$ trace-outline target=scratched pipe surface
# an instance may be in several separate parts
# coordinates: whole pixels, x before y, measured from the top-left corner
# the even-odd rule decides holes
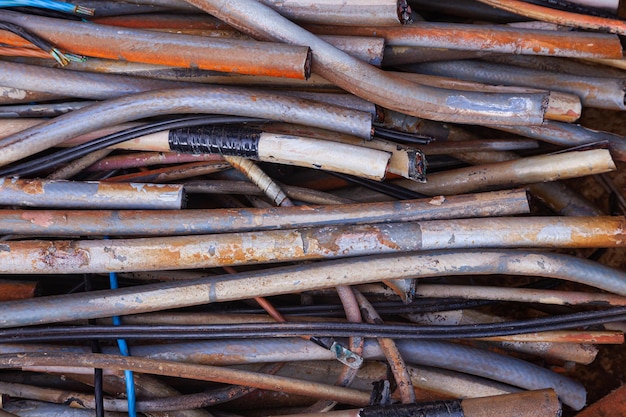
[[[179,67],[207,69],[223,72],[305,79],[310,75],[310,52],[307,46],[294,46],[275,43],[213,38],[136,29],[125,29],[91,23],[49,18],[0,10],[0,20],[18,25],[47,40],[59,48],[78,54],[95,57],[175,66]],[[8,35],[2,38],[2,42],[20,43],[24,41],[10,42],[21,38]],[[212,54],[205,53],[208,48]]]
[[[469,60],[455,61],[424,63],[406,66],[410,71],[419,73],[452,77],[470,81],[501,85],[520,86],[558,91],[574,94],[580,98],[583,106],[613,110],[626,110],[625,96],[626,80],[622,79],[574,75],[522,68],[509,65],[496,64]]]
[[[404,0],[321,0],[261,0],[262,3],[270,7],[291,20],[313,23],[343,25],[381,25],[398,26],[401,22],[398,9],[399,5],[406,4]],[[164,7],[177,10],[198,12],[196,8],[181,0],[132,0],[127,3],[140,5]]]
[[[347,226],[332,226],[304,229],[273,230],[269,231],[151,238],[96,240],[33,240],[6,242],[0,245],[0,273],[44,274],[121,272],[204,268],[234,265],[244,265],[369,255],[424,250],[513,247],[518,248],[567,248],[626,247],[625,219],[620,217],[577,217],[573,218],[551,217],[486,218]]]
[[[399,79],[361,62],[340,51],[256,1],[241,1],[236,4],[225,0],[190,0],[189,2],[240,30],[259,38],[310,46],[313,54],[313,70],[320,75],[338,86],[356,95],[388,108],[421,117],[452,122],[476,124],[500,124],[515,125],[539,124],[545,119],[562,118],[563,112],[548,112],[550,96],[545,94],[496,94],[486,95],[482,93],[447,90],[422,86]],[[568,114],[572,108],[568,108],[563,113]]]
[[[572,216],[588,216],[601,215],[602,211],[575,191],[562,182],[547,182],[528,185],[528,189],[531,193],[539,198],[557,214]],[[469,140],[474,137],[454,127],[441,125],[434,122],[405,115],[395,112],[385,111],[385,122],[386,126],[412,133],[420,133],[444,138],[452,142]],[[456,158],[473,165],[496,163],[515,160],[519,159],[519,155],[512,152],[500,151],[502,152],[460,153],[451,154]],[[566,130],[567,123],[545,123],[551,126],[557,125]],[[551,136],[556,136],[552,133],[547,133]],[[570,133],[571,136],[577,133]]]
[[[352,36],[376,36],[384,38],[387,46],[423,47],[500,53],[510,54],[557,56],[575,58],[598,58],[617,59],[622,57],[622,47],[618,36],[609,34],[526,29],[491,25],[418,22],[412,25],[397,27],[367,27],[307,26],[313,33]]]
[[[626,137],[612,133],[590,129],[579,125],[567,123],[549,121],[539,126],[518,126],[514,127],[504,126],[495,127],[496,129],[536,139],[566,147],[573,147],[590,143],[607,141],[609,149],[613,158],[626,163]]]
[[[301,227],[407,221],[526,214],[530,211],[525,191],[520,190],[451,196],[441,200],[425,199],[378,203],[329,206],[281,207],[263,209],[248,208],[236,209],[216,209],[212,210],[192,209],[177,212],[175,221],[171,221],[171,211],[121,211],[89,210],[72,211],[66,210],[0,210],[0,233],[4,234],[57,236],[62,235],[107,235],[112,236],[201,234],[268,230]]]
[[[494,416],[539,417],[560,417],[562,412],[561,405],[554,390],[543,390],[500,395],[482,398],[465,398],[461,400],[444,400],[421,402],[415,402],[408,404],[395,404],[354,409],[335,410],[321,413],[314,413],[284,414],[283,417],[378,417],[382,415],[401,416],[442,417],[483,417]]]
[[[565,255],[550,253],[536,253],[525,251],[491,251],[458,250],[454,251],[436,251],[419,254],[414,253],[371,256],[279,268],[191,280],[138,286],[112,290],[35,298],[31,300],[8,301],[1,304],[3,314],[0,318],[0,324],[2,328],[132,314],[257,297],[262,297],[334,287],[338,285],[354,285],[380,281],[384,279],[401,279],[452,275],[493,274],[529,275],[562,279],[582,283],[621,295],[626,295],[626,273],[597,263]]]
[[[559,396],[570,404],[584,405],[585,391],[581,385],[565,376],[526,361],[506,355],[472,347],[446,342],[426,340],[422,341],[396,340],[397,346],[407,363],[434,367],[477,376],[509,385],[526,389],[555,388]],[[334,360],[333,352],[298,338],[287,338],[275,339],[262,339],[236,340],[217,340],[176,344],[139,345],[133,347],[133,354],[159,360],[175,361],[222,366],[255,363],[321,361]],[[86,352],[87,348],[72,346],[0,344],[0,352],[5,354],[24,352]],[[366,360],[383,360],[384,355],[378,343],[372,340],[366,340],[363,355]]]
[[[577,151],[551,155],[543,155],[517,159],[512,161],[498,162],[430,174],[427,183],[419,183],[414,181],[402,180],[393,181],[398,185],[420,193],[433,195],[445,190],[447,194],[465,193],[498,187],[503,188],[515,186],[574,178],[612,171],[616,168],[609,151],[604,149],[584,151]]]
[[[104,209],[149,209],[174,210],[182,208],[183,200],[183,186],[174,184],[113,183],[89,181],[82,182],[33,179],[0,178],[0,204],[11,206],[66,208],[91,208],[100,207]]]
[[[334,386],[272,375],[221,367],[155,360],[130,356],[95,354],[75,354],[71,353],[55,354],[45,354],[31,353],[22,355],[0,355],[0,367],[4,369],[17,368],[24,366],[62,366],[71,364],[79,368],[97,368],[108,369],[116,371],[127,370],[144,373],[182,378],[239,385],[309,396],[309,397],[329,399],[348,404],[360,406],[368,404],[370,393],[347,388]]]
[[[252,90],[207,86],[184,89],[159,90],[152,92],[137,93],[97,103],[61,116],[11,135],[0,140],[0,166],[13,162],[59,144],[71,138],[99,129],[142,118],[177,113],[193,113],[228,114],[264,118],[320,127],[365,138],[371,137],[371,114],[304,99],[289,97]]]
[[[604,293],[594,293],[571,291],[545,290],[527,288],[493,287],[495,286],[418,284],[414,290],[415,297],[438,298],[460,298],[472,300],[489,300],[558,305],[572,306],[577,305],[589,305],[622,306],[626,305],[626,297],[622,297]]]

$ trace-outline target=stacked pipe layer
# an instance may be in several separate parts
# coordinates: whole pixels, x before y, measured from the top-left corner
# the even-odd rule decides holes
[[[411,414],[430,417],[515,415],[521,417],[589,415],[610,408],[615,394],[592,405],[622,382],[607,376],[601,388],[587,369],[611,361],[622,344],[626,307],[626,130],[624,123],[626,68],[620,37],[626,35],[623,2],[476,0],[449,2],[390,0],[150,0],[108,1],[10,0],[0,9],[0,392],[0,416],[299,416],[367,417]]]

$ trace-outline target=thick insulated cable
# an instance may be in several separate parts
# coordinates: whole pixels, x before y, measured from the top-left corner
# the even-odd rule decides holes
[[[124,288],[113,291],[104,291],[44,297],[2,303],[3,314],[0,318],[0,328],[3,328],[131,314],[235,300],[269,296],[346,285],[360,284],[390,279],[414,278],[452,275],[491,274],[530,275],[563,279],[589,285],[621,295],[626,295],[626,273],[589,261],[565,255],[522,251],[460,251],[435,251],[423,254],[381,255],[256,271],[170,283],[163,283]]]
[[[189,269],[324,259],[426,250],[492,248],[567,248],[626,247],[626,222],[623,217],[605,217],[568,217],[487,218],[431,221],[372,225],[339,226],[225,234],[105,240],[31,240],[3,242],[0,246],[0,273],[9,274],[23,273],[28,274],[89,273]]]
[[[338,86],[356,95],[388,108],[420,117],[451,122],[478,124],[501,124],[514,125],[541,124],[542,120],[561,116],[545,110],[551,107],[549,94],[486,94],[439,89],[421,86],[398,79],[359,61],[340,51],[288,20],[269,8],[255,1],[241,1],[236,4],[226,0],[190,0],[189,2],[235,27],[258,38],[267,39],[300,45],[308,45],[313,51],[313,70]]]
[[[216,87],[196,87],[183,89],[160,90],[130,95],[97,103],[58,117],[0,140],[0,166],[13,162],[59,144],[70,138],[98,129],[133,120],[162,115],[180,113],[188,114],[199,113],[227,114],[263,118],[320,127],[365,138],[371,137],[371,114],[350,110],[340,107],[313,101],[243,89]]]

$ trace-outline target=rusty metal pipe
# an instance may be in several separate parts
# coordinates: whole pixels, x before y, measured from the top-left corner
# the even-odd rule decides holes
[[[37,282],[29,281],[3,280],[0,280],[0,301],[16,300],[21,299],[29,298],[33,298],[37,289],[38,284]]]
[[[407,17],[402,15],[401,6],[406,6],[406,1],[390,0],[334,0],[330,1],[310,0],[261,0],[261,2],[291,20],[313,23],[344,25],[386,25],[395,26],[405,22]],[[128,2],[141,5],[165,7],[177,10],[198,12],[196,8],[183,1],[177,0],[133,0]]]
[[[305,46],[296,46],[252,41],[212,38],[189,35],[183,35],[136,29],[124,29],[103,25],[43,17],[0,10],[0,19],[23,27],[63,49],[78,54],[95,57],[174,66],[188,68],[193,67],[224,72],[306,79],[310,74],[310,49]],[[210,56],[205,53],[206,49],[211,50]]]
[[[396,345],[393,339],[389,338],[377,338],[377,341],[381,348],[396,382],[402,403],[407,404],[414,403],[416,399],[414,389],[405,362]],[[355,295],[365,321],[369,323],[383,323],[382,319],[368,300],[357,290],[353,289]]]
[[[566,147],[573,147],[585,144],[607,141],[609,149],[613,158],[619,161],[626,162],[626,137],[608,132],[593,130],[579,125],[566,123],[549,121],[540,126],[519,126],[514,128],[501,126],[495,128],[496,129],[536,139]]]
[[[77,367],[111,369],[116,371],[127,370],[158,375],[181,377],[192,379],[248,386],[303,395],[312,397],[333,399],[343,403],[357,405],[366,405],[369,401],[369,393],[346,388],[276,376],[213,366],[161,361],[143,358],[96,354],[71,354],[73,353],[43,355],[35,353],[20,355],[8,354],[0,355],[0,367],[7,369],[26,366],[54,366],[70,364]]]
[[[478,300],[512,301],[516,302],[571,306],[576,305],[593,305],[622,306],[626,305],[626,297],[616,296],[611,294],[568,291],[546,290],[523,288],[484,286],[417,284],[414,289],[415,297],[438,298],[458,298]]]
[[[189,87],[194,84],[163,80],[134,77],[126,75],[106,74],[99,74],[61,69],[14,63],[6,61],[0,61],[0,70],[3,75],[2,83],[6,86],[62,96],[83,98],[97,100],[119,97],[124,95],[146,91],[173,88]]]
[[[206,181],[193,181],[185,183],[185,191],[189,194],[242,194],[248,196],[263,196],[262,190],[253,183],[246,181],[238,181],[208,180]],[[285,192],[289,198],[310,204],[323,205],[352,204],[354,201],[336,196],[332,194],[307,188],[287,185],[282,184],[281,187]],[[295,223],[300,220],[294,219]]]
[[[349,92],[385,107],[420,117],[443,121],[477,124],[518,124],[540,124],[543,120],[561,116],[545,110],[550,107],[550,96],[545,94],[501,94],[491,95],[467,92],[460,94],[459,92],[421,86],[390,76],[349,56],[284,18],[272,10],[254,1],[239,2],[236,6],[230,2],[223,0],[190,0],[190,3],[200,8],[239,29],[256,37],[289,43],[309,45],[314,53],[313,66],[315,72]]]
[[[191,209],[178,212],[176,222],[171,221],[171,211],[146,211],[66,210],[0,210],[0,233],[23,235],[103,235],[114,236],[196,234],[270,230],[282,228],[348,224],[377,223],[392,221],[406,221],[527,214],[530,210],[525,192],[520,190],[507,191],[451,196],[442,201],[429,199],[410,200],[399,202],[359,204],[331,206],[258,209],[251,208],[237,209],[219,209],[211,210]],[[191,187],[190,192],[197,192]]]
[[[595,263],[564,255],[518,251],[435,251],[422,254],[382,255],[323,262],[302,266],[288,267],[228,275],[222,279],[217,276],[180,282],[153,284],[115,290],[36,298],[31,300],[8,301],[2,304],[3,314],[0,320],[1,328],[131,314],[255,297],[262,297],[346,285],[360,284],[379,281],[383,279],[401,279],[448,275],[495,274],[530,275],[557,278],[586,284],[621,295],[626,295],[626,273]]]
[[[557,10],[547,7],[525,3],[525,2],[514,0],[477,0],[494,7],[533,19],[552,23],[565,26],[569,26],[586,29],[605,31],[622,35],[626,35],[626,22],[618,19],[613,19],[586,15]]]
[[[183,186],[174,184],[109,183],[101,182],[86,182],[47,180],[35,179],[26,180],[14,178],[0,178],[0,204],[5,205],[36,207],[77,208],[88,208],[101,207],[105,209],[162,209],[170,210],[181,209],[183,202]]]
[[[527,29],[502,26],[449,23],[419,22],[413,25],[398,27],[369,27],[305,26],[315,34],[329,34],[351,36],[374,36],[383,37],[387,46],[438,48],[452,50],[462,50],[511,54],[555,56],[575,58],[597,58],[616,59],[622,57],[622,47],[618,36],[608,34]]]
[[[439,194],[443,189],[448,194],[465,193],[498,187],[503,188],[522,185],[560,180],[579,177],[612,171],[616,168],[609,151],[605,149],[568,152],[552,155],[543,155],[524,158],[503,162],[499,162],[440,172],[429,175],[427,184],[406,180],[396,180],[395,184],[423,194],[432,195]]]
[[[489,63],[469,60],[461,61],[434,62],[411,65],[406,68],[414,72],[458,78],[464,80],[501,85],[520,86],[553,90],[573,94],[581,98],[582,106],[622,111],[626,110],[626,79],[621,79],[573,75],[529,69],[506,65]]]
[[[446,400],[422,403],[398,404],[349,410],[333,411],[322,413],[304,413],[283,415],[287,417],[379,417],[389,415],[418,415],[422,417],[451,417],[455,416],[474,417],[487,417],[499,415],[514,415],[518,417],[560,417],[562,409],[554,390],[548,389],[547,390],[533,391],[480,398],[468,398],[461,400]]]
[[[483,387],[493,381],[500,381],[494,388],[514,390],[518,387],[531,390],[554,387],[567,404],[575,404],[579,408],[584,405],[585,391],[581,385],[562,375],[517,358],[473,347],[451,343],[425,340],[421,341],[397,340],[398,348],[411,367],[415,364],[434,367],[481,377],[487,379],[479,381]],[[327,361],[333,359],[333,352],[298,338],[270,339],[218,340],[178,344],[139,345],[134,347],[134,354],[159,360],[206,364],[218,366],[285,361],[300,363],[304,361]],[[66,346],[58,347],[47,345],[0,344],[0,352],[5,353],[36,352],[86,352],[87,348],[75,346]],[[363,355],[366,360],[383,360],[384,355],[379,345],[374,340],[366,340]]]
[[[107,240],[28,240],[3,243],[0,247],[0,273],[28,273],[45,274],[68,273],[91,273],[187,269],[323,259],[425,250],[519,247],[567,248],[626,247],[625,220],[619,217],[533,217],[521,218],[515,217],[433,221],[374,225],[340,226],[226,234]]]
[[[0,140],[0,166],[34,154],[59,144],[70,138],[99,129],[121,123],[142,118],[175,113],[206,113],[231,114],[272,119],[321,127],[366,138],[371,137],[371,115],[369,114],[317,102],[255,91],[218,87],[197,87],[188,89],[159,90],[152,92],[139,93],[100,102],[58,117]]]

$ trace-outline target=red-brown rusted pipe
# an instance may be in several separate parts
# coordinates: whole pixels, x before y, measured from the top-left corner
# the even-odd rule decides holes
[[[423,47],[457,50],[466,50],[512,54],[558,56],[576,58],[597,58],[618,59],[622,57],[622,47],[618,37],[614,35],[593,33],[524,29],[499,26],[419,22],[413,25],[397,27],[377,27],[307,26],[314,33],[353,36],[374,36],[383,37],[389,46]]]
[[[306,79],[310,74],[310,53],[308,47],[242,40],[210,38],[188,35],[171,34],[139,29],[125,29],[109,26],[29,15],[0,10],[0,19],[21,26],[51,42],[59,48],[78,54],[94,57],[211,70],[244,74],[273,76],[291,78]],[[18,46],[27,45],[24,40],[3,31],[0,35],[0,42]]]

